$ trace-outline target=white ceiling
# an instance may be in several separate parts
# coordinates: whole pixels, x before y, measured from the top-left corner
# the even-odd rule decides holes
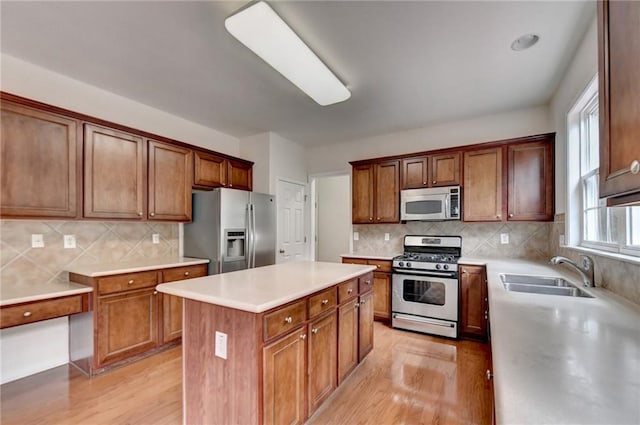
[[[343,103],[322,108],[235,40],[224,28],[224,19],[246,2],[1,2],[1,50],[5,53],[237,137],[272,131],[307,146],[343,141],[548,103],[578,44],[595,13],[594,1],[429,1],[273,1],[271,5],[352,91],[352,97]],[[515,38],[531,31],[540,35],[540,42],[528,51],[514,52],[508,47]]]

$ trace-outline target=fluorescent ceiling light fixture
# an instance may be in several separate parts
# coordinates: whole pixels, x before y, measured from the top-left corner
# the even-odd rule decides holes
[[[280,73],[320,105],[325,106],[344,101],[350,98],[351,93],[332,72],[276,13],[267,3],[260,1],[227,18],[225,22],[226,29],[237,39]]]
[[[511,45],[511,49],[515,51],[520,51],[525,50],[533,46],[539,41],[540,37],[536,34],[525,34],[513,41]]]

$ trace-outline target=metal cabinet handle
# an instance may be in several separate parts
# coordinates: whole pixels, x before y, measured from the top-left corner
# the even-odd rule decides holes
[[[355,308],[359,308],[360,304],[361,303],[355,303]]]
[[[432,184],[436,184],[438,182],[435,180],[433,180]]]
[[[630,165],[629,171],[633,174],[638,174],[640,171],[640,161],[636,160],[633,160]]]
[[[307,336],[306,334],[302,334],[301,336],[300,334],[300,339],[305,340]]]
[[[427,185],[427,182],[425,181],[423,181],[423,185]]]
[[[512,214],[509,214],[510,219],[511,218],[515,215],[511,213]]]
[[[23,317],[29,317],[33,314],[29,311],[27,311],[23,313]]]
[[[322,305],[324,305],[328,304],[329,299],[328,301],[328,299],[324,299],[321,301]]]
[[[289,324],[293,323],[292,322],[292,318],[293,317],[289,316],[285,318],[284,321]]]
[[[233,184],[231,183],[230,182],[229,187],[233,187]]]
[[[374,219],[371,217],[369,217],[369,221],[372,221]]]
[[[369,280],[365,280],[365,284],[370,285],[371,283],[371,281]]]
[[[184,276],[189,276],[190,272],[189,274],[189,271],[185,271],[184,274]]]
[[[157,295],[158,293],[157,289],[156,291],[153,292],[153,295]]]
[[[463,270],[462,272],[463,274],[467,274],[468,273],[467,270]]]
[[[487,380],[491,380],[491,379],[493,375],[489,369],[487,369],[486,372],[486,376]]]
[[[128,281],[128,285],[132,285],[134,282],[134,280],[132,279]]]
[[[284,249],[280,249],[279,252],[280,254],[284,254],[285,252],[285,250]]]
[[[152,211],[150,214],[151,217],[154,217],[155,215],[154,211],[153,213]]]
[[[365,305],[366,301],[367,300],[362,300],[360,303],[360,305]]]
[[[143,216],[143,212],[138,212],[137,216],[138,215],[139,216]]]
[[[378,268],[382,267],[378,264],[378,265],[375,266]]]
[[[488,320],[488,311],[485,310],[484,315],[485,320]]]
[[[377,221],[380,221],[382,219],[379,217],[377,217]]]
[[[348,288],[347,293],[347,294],[351,294],[353,291],[353,289],[352,288]]]
[[[317,334],[318,330],[317,328],[312,328],[311,332],[314,334]]]
[[[501,215],[496,215],[496,218],[500,219],[501,217]]]

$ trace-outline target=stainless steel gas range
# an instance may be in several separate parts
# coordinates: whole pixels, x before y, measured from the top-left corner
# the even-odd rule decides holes
[[[393,258],[392,291],[392,327],[454,338],[457,338],[458,324],[458,261],[461,255],[462,239],[458,236],[430,236],[408,235],[404,237],[404,254]]]

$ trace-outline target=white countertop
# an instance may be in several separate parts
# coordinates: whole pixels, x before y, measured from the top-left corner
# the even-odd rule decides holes
[[[157,285],[157,291],[195,300],[251,312],[258,313],[271,309],[373,270],[375,266],[305,261],[300,261],[262,267],[168,283]]]
[[[68,272],[91,277],[96,277],[108,275],[137,272],[167,268],[179,267],[193,265],[210,263],[208,259],[203,259],[184,257],[168,257],[164,258],[144,259],[128,262],[102,263],[72,267],[68,269]]]
[[[511,292],[505,289],[499,277],[500,272],[564,277],[581,287],[579,278],[565,267],[520,260],[462,259],[463,264],[487,264],[491,337],[496,415],[496,424],[640,424],[640,307],[602,288],[584,288],[596,298],[583,298]]]
[[[4,284],[0,286],[0,306],[7,306],[22,303],[74,295],[84,293],[88,293],[93,291],[92,287],[72,282],[49,282],[51,283],[29,284],[14,284],[6,285]]]
[[[345,258],[343,257],[353,258],[379,260],[386,260],[391,261],[395,257],[401,254],[383,255],[374,255],[354,254],[341,254],[340,257]]]

